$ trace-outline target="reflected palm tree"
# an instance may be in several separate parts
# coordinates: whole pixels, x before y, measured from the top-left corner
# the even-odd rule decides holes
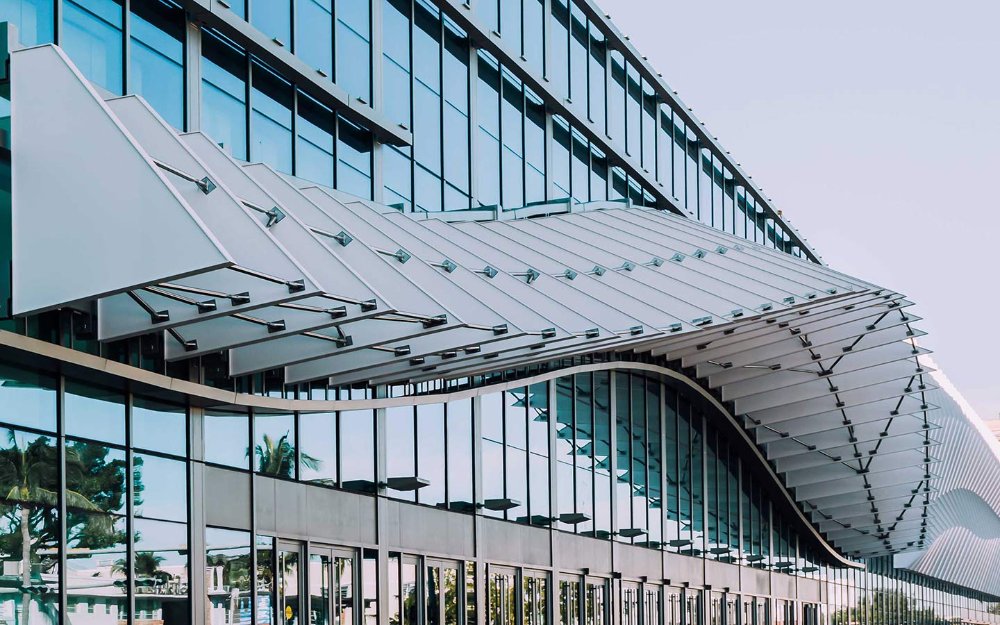
[[[287,432],[276,440],[265,433],[262,442],[255,447],[255,454],[258,460],[258,473],[282,477],[293,477],[296,463],[296,452],[294,444],[289,440],[289,432]],[[312,470],[318,470],[323,461],[302,452],[299,456],[299,461],[303,467]]]
[[[59,506],[58,479],[58,452],[46,437],[40,437],[25,445],[18,441],[14,430],[7,430],[8,447],[0,452],[0,492],[5,500],[19,504],[19,522],[21,549],[22,625],[28,624],[32,591],[32,547],[31,514],[36,506],[55,507]],[[65,489],[67,505],[88,511],[98,511],[99,507],[79,492]],[[68,453],[67,464],[73,463],[73,459]],[[46,603],[40,602],[41,609],[46,610]]]

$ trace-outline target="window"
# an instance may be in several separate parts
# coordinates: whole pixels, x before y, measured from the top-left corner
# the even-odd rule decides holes
[[[132,561],[132,572],[134,576],[136,610],[155,612],[164,625],[187,625],[191,622],[188,613],[188,572],[187,523],[174,523],[143,518],[134,520],[133,533],[135,537]]]
[[[544,75],[544,0],[522,0],[523,20],[523,54],[530,68],[538,75]]]
[[[371,30],[370,19],[370,2],[354,0],[338,0],[336,7],[336,82],[350,94],[361,99],[367,103],[371,103],[370,34]]]
[[[207,30],[203,30],[202,45],[203,54],[202,65],[202,130],[235,158],[247,160],[247,69],[245,52],[227,40]]]
[[[255,61],[252,65],[252,76],[251,159],[265,163],[282,172],[292,174],[292,112],[293,92],[291,84],[281,78],[276,74]]]
[[[251,558],[251,534],[247,532],[208,527],[205,534],[206,566],[206,609],[208,613],[206,620],[209,625],[225,625],[238,620],[239,614],[233,612],[245,608],[250,610],[250,593],[253,580]],[[235,594],[237,601],[232,601]]]
[[[333,79],[333,0],[295,0],[295,55],[327,77]],[[257,0],[257,4],[261,4],[261,0]],[[271,0],[263,0],[267,4]],[[280,6],[282,2],[275,3]]]
[[[577,110],[588,114],[587,100],[589,96],[588,79],[589,56],[588,51],[589,38],[588,33],[588,21],[582,10],[575,2],[571,2],[570,9],[569,51],[570,91],[570,97]]]
[[[187,411],[185,407],[135,396],[131,412],[132,428],[132,443],[133,447],[185,457],[187,450]]]
[[[606,127],[606,62],[607,49],[606,40],[603,34],[592,22],[589,29],[590,46],[589,67],[589,119],[596,124],[599,130],[604,131]]]
[[[525,115],[524,132],[525,176],[524,181],[525,205],[544,201],[546,196],[545,181],[545,173],[546,169],[545,160],[546,153],[545,134],[546,115],[544,104],[541,99],[525,86]]]
[[[250,0],[250,18],[252,25],[269,37],[286,46],[291,45],[291,0]]]
[[[57,379],[50,375],[0,364],[0,421],[14,425],[19,425],[54,432],[56,428],[56,397]]]
[[[211,411],[205,411],[204,422],[205,462],[245,469],[250,467],[249,432],[249,420],[246,413]]]
[[[470,513],[474,509],[472,444],[473,440],[472,417],[472,400],[461,400],[448,403],[446,408],[447,430],[447,484],[449,509]]]
[[[66,435],[77,436],[122,445],[125,441],[125,399],[122,393],[101,387],[87,385],[73,380],[68,380],[66,385],[65,406]]]
[[[445,187],[444,209],[448,210],[468,208],[470,204],[469,125],[469,45],[468,36],[449,20],[444,19],[444,51],[442,59],[444,100],[443,137],[444,141],[443,152]]]
[[[122,36],[123,7],[120,0],[65,0],[63,4],[63,30],[60,44],[86,78],[116,95],[123,93],[123,59]]]
[[[295,428],[295,419],[293,414],[277,414],[255,413],[254,418],[254,447],[253,451],[255,470],[261,474],[292,479],[296,478],[296,448],[297,440]],[[313,458],[304,455],[301,459],[303,465],[312,464]]]
[[[135,516],[182,522],[187,521],[187,467],[185,462],[161,457],[152,454],[136,453],[133,457],[133,470],[132,474],[134,495],[133,500]]]
[[[569,96],[569,20],[570,14],[568,0],[552,0],[552,5],[548,31],[549,43],[550,61],[546,68],[548,78],[557,97],[565,98]]]
[[[477,117],[479,128],[477,143],[477,158],[474,163],[477,170],[478,192],[478,202],[485,206],[498,205],[500,201],[500,112],[499,108],[500,86],[500,68],[496,60],[481,50],[478,55]]]
[[[335,166],[334,161],[335,127],[336,117],[332,111],[299,91],[297,98],[297,103],[295,159],[295,175],[328,187],[334,187],[334,178]]]
[[[357,126],[340,117],[337,150],[338,165],[337,174],[337,188],[342,191],[366,199],[371,199],[372,191],[372,184],[371,177],[373,140],[370,132]]]
[[[375,492],[375,458],[374,415],[372,410],[358,410],[339,412],[340,426],[340,449],[342,485],[344,489],[368,492]]]
[[[7,21],[17,26],[20,43],[26,46],[33,46],[54,41],[54,8],[55,0],[9,0],[0,4],[0,22]]]
[[[502,203],[505,208],[516,208],[524,205],[523,160],[523,142],[524,100],[521,81],[505,68],[501,72],[502,97],[501,104],[501,134],[503,147],[501,168],[502,190]]]
[[[130,44],[129,91],[142,96],[174,129],[183,130],[185,126],[184,113],[184,47],[185,23],[183,10],[171,1],[163,0],[150,0],[132,4],[132,19],[130,23]]]

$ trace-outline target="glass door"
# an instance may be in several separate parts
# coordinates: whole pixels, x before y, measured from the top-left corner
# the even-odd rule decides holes
[[[314,545],[309,550],[308,579],[309,623],[282,621],[282,625],[356,625],[355,596],[357,585],[357,577],[356,555],[353,551]]]
[[[580,582],[578,578],[565,578],[559,580],[559,600],[558,611],[559,625],[580,625],[581,619]]]
[[[607,580],[595,578],[589,578],[585,580],[584,625],[608,625],[608,584]]]
[[[278,541],[275,576],[277,583],[277,624],[282,625],[301,625],[301,619],[303,598],[300,593],[302,572],[301,561],[302,545],[298,543]]]
[[[490,566],[489,570],[487,594],[488,598],[488,625],[515,625],[518,621],[517,609],[519,605],[515,570],[503,567],[496,567]]]
[[[524,571],[522,575],[523,597],[522,603],[523,625],[548,625],[547,615],[548,595],[548,576],[542,572]]]
[[[644,609],[645,618],[642,625],[662,625],[663,621],[661,620],[662,610],[662,588],[658,586],[646,585],[644,588],[645,602]]]
[[[641,593],[639,584],[631,582],[623,582],[621,585],[621,625],[641,625]]]
[[[461,616],[464,612],[462,605],[462,586],[464,582],[464,576],[460,575],[460,564],[456,562],[427,559],[425,570],[425,625],[459,625]]]

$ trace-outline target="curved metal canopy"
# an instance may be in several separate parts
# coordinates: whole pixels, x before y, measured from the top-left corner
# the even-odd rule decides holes
[[[19,316],[64,305],[96,310],[100,341],[163,331],[168,361],[225,350],[232,376],[283,367],[287,383],[327,378],[332,384],[405,382],[465,376],[597,352],[629,352],[679,363],[731,405],[794,495],[831,542],[848,555],[866,556],[920,547],[926,535],[926,504],[935,473],[926,394],[933,386],[921,361],[909,302],[897,293],[667,213],[612,202],[535,219],[467,219],[473,212],[416,217],[279,174],[266,165],[239,163],[201,133],[178,135],[138,97],[102,99],[56,47],[42,46],[12,53],[14,309]],[[52,266],[72,267],[73,277],[53,276]]]

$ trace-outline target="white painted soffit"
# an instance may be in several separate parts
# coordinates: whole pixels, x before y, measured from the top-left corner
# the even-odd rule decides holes
[[[287,382],[396,383],[465,376],[596,353],[662,358],[702,381],[732,408],[798,499],[837,547],[853,555],[873,555],[919,546],[926,533],[925,510],[936,468],[928,375],[908,301],[897,293],[657,210],[620,208],[482,223],[423,220],[277,173],[265,165],[237,163],[203,134],[176,134],[139,97],[100,99],[57,48],[46,46],[13,53],[15,308],[19,315],[66,305],[97,311],[100,341],[164,330],[168,360],[225,350],[233,376],[284,367]],[[77,281],[47,274],[55,261],[83,275]],[[58,132],[40,131],[44,120],[74,118],[73,130],[57,121]],[[44,184],[68,176],[69,186]],[[59,243],[54,261],[47,241]]]

